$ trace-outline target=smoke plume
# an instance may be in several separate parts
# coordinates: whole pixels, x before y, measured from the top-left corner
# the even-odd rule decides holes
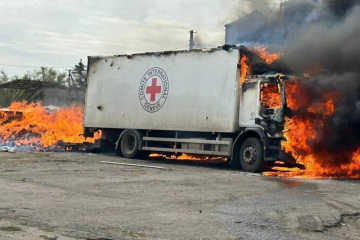
[[[316,115],[306,116],[306,108],[310,105],[325,101],[324,96],[329,93],[337,93],[334,99],[334,114],[330,117],[325,119],[321,126],[314,126],[317,132],[317,138],[313,141],[308,141],[307,144],[311,146],[316,156],[316,161],[323,166],[331,167],[351,163],[353,154],[360,148],[360,38],[360,10],[359,1],[326,0],[319,2],[293,3],[284,15],[289,21],[289,25],[284,28],[288,30],[284,37],[283,52],[283,60],[297,75],[308,73],[311,77],[300,82],[303,91],[307,91],[308,101],[307,105],[297,110],[297,116],[311,119],[314,123],[320,116]],[[293,19],[291,22],[289,18],[297,8],[308,9],[300,13],[301,17]],[[302,17],[303,21],[297,21]]]
[[[298,79],[299,92],[293,95],[293,100],[299,104],[293,113],[293,119],[299,120],[303,119],[308,128],[314,129],[315,134],[306,138],[306,145],[300,152],[306,159],[306,154],[310,154],[316,159],[315,164],[332,169],[342,169],[345,164],[353,163],[353,156],[360,148],[360,4],[360,0],[291,0],[284,2],[281,14],[270,18],[269,22],[247,37],[247,42],[273,47],[283,52],[282,60],[295,76],[301,76],[305,74],[311,77]],[[328,108],[312,110],[308,107],[324,106],[330,98]],[[236,39],[238,33],[226,32],[232,39]],[[330,170],[341,177],[341,173]],[[237,44],[243,44],[243,40],[239,40]],[[324,113],[331,109],[331,114]],[[306,150],[311,147],[311,153]]]

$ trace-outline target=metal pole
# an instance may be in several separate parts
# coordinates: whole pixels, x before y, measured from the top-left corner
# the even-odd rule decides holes
[[[161,169],[166,169],[163,167],[156,166],[146,165],[133,164],[125,163],[114,162],[104,161],[100,161],[100,163],[112,164],[119,165],[131,166],[138,167],[150,168]]]
[[[194,30],[191,30],[190,33],[190,38],[189,43],[190,41],[189,46],[189,50],[193,50],[194,46]]]

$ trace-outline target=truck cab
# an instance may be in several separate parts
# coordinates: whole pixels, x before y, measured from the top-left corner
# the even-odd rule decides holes
[[[240,92],[239,122],[239,126],[241,130],[242,142],[238,148],[239,154],[238,156],[234,150],[234,156],[232,162],[233,165],[240,164],[240,167],[248,171],[257,171],[264,168],[267,161],[286,160],[291,160],[281,149],[281,141],[283,141],[284,119],[285,109],[287,108],[285,86],[284,80],[286,76],[279,74],[265,75],[257,75],[249,76],[246,81],[242,84]],[[235,159],[240,159],[234,164]],[[258,160],[257,158],[264,160],[262,161]]]
[[[241,89],[239,123],[239,127],[259,127],[263,129],[269,137],[282,137],[284,126],[284,110],[286,106],[286,97],[284,80],[282,75],[265,75],[261,76],[252,76],[242,85]]]

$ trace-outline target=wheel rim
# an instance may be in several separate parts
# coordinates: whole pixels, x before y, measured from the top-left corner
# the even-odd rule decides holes
[[[129,153],[133,152],[136,146],[136,140],[134,136],[128,136],[125,142],[125,150],[128,154]]]
[[[245,148],[243,152],[243,158],[246,163],[250,164],[254,164],[257,158],[257,151],[255,147],[253,146],[249,146]]]

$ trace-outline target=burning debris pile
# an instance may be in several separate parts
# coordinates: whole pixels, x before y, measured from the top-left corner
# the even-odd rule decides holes
[[[69,107],[60,108],[54,111],[50,111],[43,107],[41,103],[29,103],[25,102],[15,102],[7,109],[0,109],[0,145],[3,150],[12,149],[27,151],[50,151],[63,148],[65,143],[69,142],[73,144],[79,143],[83,143],[85,140],[81,135],[83,131],[82,125],[83,117],[83,107],[74,105]],[[95,139],[86,139],[89,142],[93,142]]]
[[[286,82],[288,108],[285,126],[285,137],[287,141],[283,141],[283,149],[294,156],[299,162],[305,166],[305,170],[297,169],[286,169],[282,167],[273,167],[274,170],[286,170],[282,172],[268,172],[264,175],[315,177],[360,178],[360,43],[360,29],[358,25],[360,21],[360,1],[342,1],[334,0],[310,1],[289,1],[289,5],[283,16],[282,23],[283,34],[279,34],[278,25],[274,24],[274,28],[258,34],[262,45],[266,44],[265,35],[269,37],[268,45],[279,50],[274,56],[263,47],[254,47],[253,51],[269,65],[281,60],[289,68],[294,76],[291,80]],[[296,16],[292,18],[290,13],[300,9]],[[252,43],[250,48],[259,43]]]

